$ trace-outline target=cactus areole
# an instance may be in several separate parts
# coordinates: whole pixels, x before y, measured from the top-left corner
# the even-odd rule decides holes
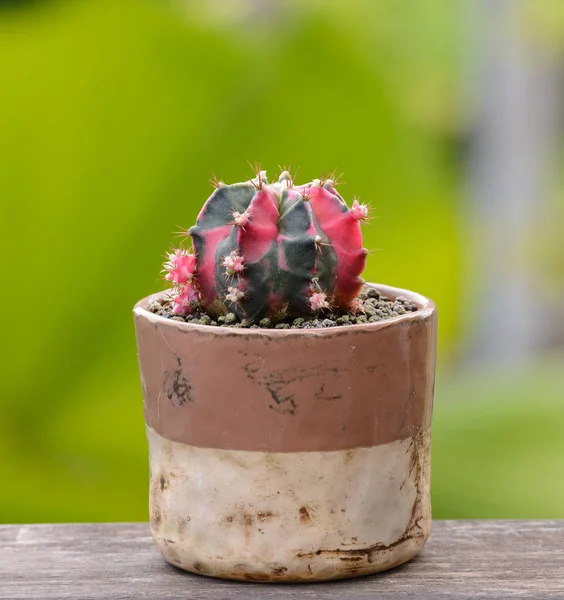
[[[296,187],[288,171],[282,172],[276,183],[268,183],[265,171],[259,171],[253,180],[229,185],[220,182],[201,210],[195,225],[186,232],[192,239],[193,251],[181,249],[171,252],[165,265],[166,279],[172,283],[173,313],[188,314],[199,308],[214,316],[233,312],[240,318],[254,323],[264,317],[301,316],[325,311],[356,312],[358,304],[357,296],[363,284],[360,276],[365,266],[367,251],[362,246],[361,222],[367,217],[367,207],[355,200],[350,209],[336,190],[332,179],[317,180]]]

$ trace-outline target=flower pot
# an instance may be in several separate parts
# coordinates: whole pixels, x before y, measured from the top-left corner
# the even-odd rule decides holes
[[[168,562],[191,572],[224,578],[253,581],[313,581],[353,577],[388,569],[407,561],[420,551],[429,535],[431,519],[429,489],[430,434],[436,347],[436,310],[433,302],[412,292],[380,285],[375,287],[390,299],[402,295],[418,306],[418,310],[384,321],[323,329],[293,330],[225,328],[185,323],[154,315],[146,307],[163,294],[140,300],[134,310],[150,457],[150,526],[156,544]]]

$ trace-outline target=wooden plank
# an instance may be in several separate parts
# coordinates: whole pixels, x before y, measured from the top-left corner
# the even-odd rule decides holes
[[[83,600],[146,599],[263,599],[268,600],[296,598],[323,600],[336,599],[340,600],[422,598],[474,599],[479,598],[564,598],[564,521],[435,521],[431,538],[421,556],[404,566],[383,574],[351,580],[321,584],[286,585],[227,582],[189,574],[168,565],[153,546],[147,524],[80,524],[0,526],[0,599]]]

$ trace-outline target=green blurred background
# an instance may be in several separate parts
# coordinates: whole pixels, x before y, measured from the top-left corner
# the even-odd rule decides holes
[[[434,422],[433,499],[435,517],[564,517],[564,340],[563,183],[557,175],[561,152],[559,106],[564,26],[558,3],[515,2],[499,35],[488,30],[488,6],[461,0],[400,3],[390,0],[281,1],[17,0],[0,2],[0,179],[3,319],[0,401],[0,522],[37,522],[147,520],[148,464],[131,308],[137,300],[164,287],[158,277],[163,255],[179,226],[189,227],[209,192],[212,173],[229,182],[250,177],[247,161],[258,160],[273,175],[282,164],[298,167],[302,182],[334,168],[345,173],[341,192],[349,201],[354,193],[371,205],[374,218],[365,229],[366,246],[372,250],[366,279],[416,290],[435,299],[440,311],[439,359]],[[555,89],[535,86],[537,69]],[[521,137],[515,133],[522,122],[529,127]]]

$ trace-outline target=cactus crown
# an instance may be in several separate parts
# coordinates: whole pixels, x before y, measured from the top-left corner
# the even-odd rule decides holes
[[[296,187],[289,172],[284,170],[276,183],[268,183],[265,171],[258,170],[253,180],[229,185],[214,181],[215,190],[203,206],[196,223],[187,233],[192,238],[193,252],[180,249],[169,254],[165,265],[166,279],[173,283],[172,295],[175,312],[187,314],[199,306],[212,316],[233,312],[241,318],[254,322],[266,316],[298,316],[318,311],[337,310],[344,312],[354,310],[355,300],[363,282],[360,277],[365,265],[367,251],[363,248],[360,224],[367,216],[367,207],[355,200],[350,209],[336,190],[334,181],[327,178]]]

